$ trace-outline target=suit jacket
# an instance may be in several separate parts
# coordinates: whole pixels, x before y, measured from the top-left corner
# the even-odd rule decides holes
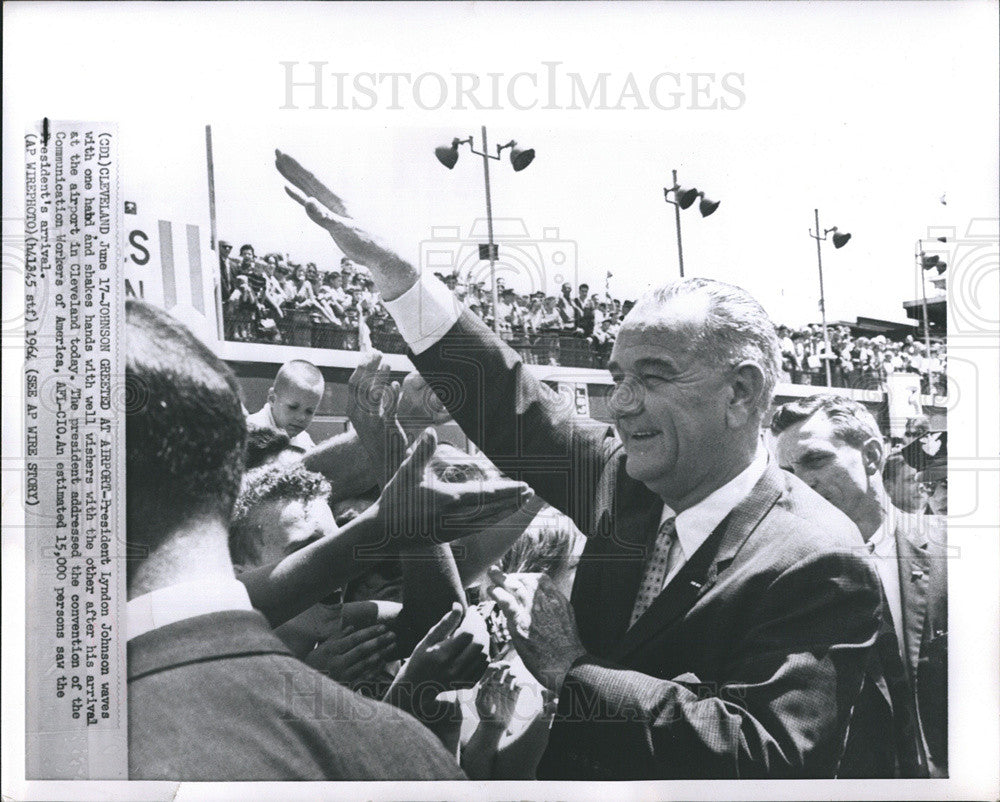
[[[189,618],[151,631],[128,641],[129,778],[133,779],[168,780],[319,780],[464,779],[455,761],[429,731],[401,710],[357,695],[295,659],[269,629],[263,616],[255,611],[228,611]]]
[[[904,659],[915,700],[918,726],[926,756],[928,773],[932,777],[947,777],[948,770],[947,667],[947,578],[946,519],[939,516],[913,514],[896,510],[896,528],[895,535],[898,555],[905,652]]]
[[[800,481],[771,465],[746,499],[725,519],[630,630],[629,618],[664,502],[626,473],[623,446],[606,424],[576,418],[562,400],[528,373],[518,357],[469,314],[465,313],[440,341],[412,359],[421,372],[462,390],[449,396],[449,409],[468,435],[506,474],[528,481],[546,501],[571,516],[588,539],[577,570],[572,600],[581,639],[590,653],[569,672],[539,776],[548,779],[649,779],[653,778],[828,777],[837,773],[850,717],[863,684],[880,620],[880,585],[854,524]]]
[[[883,618],[863,695],[865,701],[851,725],[845,756],[847,771],[840,775],[855,778],[919,778],[947,776],[947,625],[945,521],[939,517],[906,513],[897,509],[895,532],[902,614],[903,650],[889,616]]]

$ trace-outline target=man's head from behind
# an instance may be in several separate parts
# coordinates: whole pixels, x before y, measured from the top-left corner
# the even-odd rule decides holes
[[[305,450],[300,447],[291,445],[289,436],[284,431],[268,426],[249,425],[246,452],[246,471],[279,461],[285,464],[289,464],[300,459]]]
[[[275,424],[293,438],[306,429],[310,424],[323,396],[325,382],[321,373],[316,366],[306,360],[291,360],[283,365],[276,376],[273,386],[269,389],[268,398]]]
[[[777,459],[781,467],[797,476],[852,519],[866,537],[872,533],[871,522],[881,516],[880,507],[884,502],[884,488],[881,475],[885,450],[882,436],[874,417],[863,405],[848,398],[832,394],[819,394],[782,405],[774,414],[770,429],[775,438]]]
[[[138,300],[126,300],[126,390],[136,407],[126,415],[126,454],[127,538],[130,546],[129,579],[148,556],[179,534],[209,523],[227,527],[243,469],[246,428],[235,379],[228,367],[197,340],[189,330],[161,310]]]
[[[616,339],[608,366],[617,383],[609,404],[627,455],[627,471],[677,509],[696,501],[740,472],[751,460],[757,448],[760,422],[771,399],[780,367],[780,349],[772,322],[754,298],[738,287],[707,279],[693,278],[673,282],[643,297],[629,312]]]
[[[230,554],[235,565],[246,568],[273,564],[310,543],[338,531],[328,501],[331,487],[322,475],[305,469],[301,464],[292,465],[272,464],[247,472],[233,512],[229,542]]]

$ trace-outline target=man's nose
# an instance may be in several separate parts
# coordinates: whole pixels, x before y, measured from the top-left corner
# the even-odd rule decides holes
[[[609,410],[614,417],[623,417],[637,414],[643,408],[644,400],[644,388],[640,382],[626,378],[616,386],[608,402]]]

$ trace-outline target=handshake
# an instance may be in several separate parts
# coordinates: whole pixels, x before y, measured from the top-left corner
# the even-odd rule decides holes
[[[399,382],[392,381],[387,365],[381,364],[381,352],[369,351],[349,379],[347,413],[382,491],[372,514],[377,515],[382,536],[378,548],[394,544],[403,547],[445,543],[475,534],[521,510],[535,496],[527,484],[507,478],[493,468],[466,461],[459,463],[442,457],[434,429],[428,426],[411,445],[396,414],[403,394]]]

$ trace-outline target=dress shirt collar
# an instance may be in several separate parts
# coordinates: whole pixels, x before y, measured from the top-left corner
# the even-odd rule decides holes
[[[747,497],[765,471],[768,460],[768,452],[762,443],[758,443],[757,451],[749,466],[727,483],[714,491],[701,501],[677,515],[675,524],[678,538],[685,560],[690,559],[697,550],[715,529],[737,505]],[[674,516],[673,510],[665,504],[660,523]]]
[[[189,618],[206,614],[231,610],[253,610],[245,585],[231,575],[220,575],[162,587],[128,601],[126,607],[126,633],[129,640],[157,628]]]

